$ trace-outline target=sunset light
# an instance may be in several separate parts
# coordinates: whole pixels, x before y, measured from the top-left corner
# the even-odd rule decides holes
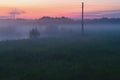
[[[104,17],[102,16],[109,17],[115,17],[115,16],[119,17],[119,15],[113,15],[112,11],[115,10],[114,14],[118,13],[119,11],[120,13],[120,4],[119,6],[120,1],[118,0],[114,0],[114,2],[112,1],[96,0],[33,0],[35,1],[31,0],[1,0],[0,7],[0,12],[1,10],[0,16],[9,16],[9,11],[11,11],[15,9],[22,11],[26,12],[25,13],[20,15],[17,15],[18,18],[39,18],[43,16],[59,17],[64,16],[72,18],[80,18],[81,12],[81,2],[83,1],[85,2],[85,6],[86,18],[93,18],[97,16],[98,17]],[[104,14],[102,13],[98,15],[99,14],[95,14],[95,13],[100,11],[104,12]],[[111,14],[113,16],[108,16],[107,14]],[[92,13],[93,14],[88,14],[88,13]]]

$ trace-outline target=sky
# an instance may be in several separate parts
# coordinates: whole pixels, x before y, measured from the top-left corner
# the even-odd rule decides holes
[[[5,17],[13,16],[14,12],[15,13],[17,18],[26,18],[31,19],[40,18],[44,16],[59,17],[63,16],[73,18],[81,18],[81,2],[85,2],[85,18],[94,18],[107,17],[111,17],[109,18],[113,17],[116,18],[120,17],[120,0],[0,0],[1,1],[0,4],[0,18]]]

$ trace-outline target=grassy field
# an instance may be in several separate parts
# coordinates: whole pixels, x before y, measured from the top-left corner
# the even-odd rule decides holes
[[[120,37],[119,35],[115,36],[95,36],[76,36],[72,35],[74,36],[57,37],[47,38],[43,38],[36,40],[21,40],[5,41],[1,41],[0,44],[0,80],[120,80]]]

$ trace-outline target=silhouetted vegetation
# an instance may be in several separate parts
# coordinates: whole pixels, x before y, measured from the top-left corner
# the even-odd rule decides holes
[[[31,39],[35,39],[40,37],[40,33],[37,28],[33,28],[29,33],[29,35]]]
[[[43,17],[39,19],[38,18],[39,23],[44,24],[42,23],[46,24],[44,23],[48,24],[52,24],[50,23],[55,24],[77,24],[81,23],[81,20],[77,19],[79,20],[76,20],[64,17],[59,17],[61,18],[57,17],[56,18],[48,17]],[[111,24],[116,23],[120,23],[120,18],[110,18],[102,17],[104,18],[92,19],[87,19],[86,18],[85,23],[92,24],[90,23],[95,24],[106,23],[104,24],[109,23],[113,23]]]
[[[119,73],[120,75],[120,63],[119,65],[120,59],[120,38],[117,36],[110,36],[104,37],[98,36],[100,37],[90,36],[92,37],[87,36],[79,37],[74,35],[72,36],[68,36],[56,38],[43,38],[36,40],[26,40],[10,41],[6,41],[0,42],[0,80],[119,80],[120,78]]]
[[[0,23],[1,22],[13,23],[13,21],[15,25],[15,23],[19,24],[17,23],[22,24],[20,23],[25,24],[31,24],[35,23],[44,24],[76,24],[81,23],[81,19],[76,19],[78,20],[68,18],[63,16],[64,17],[54,17],[44,16],[44,17],[37,19],[33,20],[31,19],[17,18],[16,20],[12,19],[0,19]],[[112,18],[102,17],[104,18],[100,18],[96,19],[98,18],[92,19],[85,19],[85,23],[87,24],[87,23],[89,24],[93,23],[92,24],[107,23],[113,23],[111,24],[116,23],[120,23],[120,18]]]

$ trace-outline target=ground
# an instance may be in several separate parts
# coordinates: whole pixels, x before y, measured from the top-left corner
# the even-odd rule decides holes
[[[70,35],[72,36],[56,37],[42,38],[34,40],[22,40],[2,41],[0,43],[0,80],[119,80],[120,78],[119,73],[120,75],[120,63],[119,65],[120,59],[120,39],[119,35],[114,35],[110,36],[107,35],[103,37],[104,36],[93,35],[95,36],[89,35],[80,36],[76,35]]]

